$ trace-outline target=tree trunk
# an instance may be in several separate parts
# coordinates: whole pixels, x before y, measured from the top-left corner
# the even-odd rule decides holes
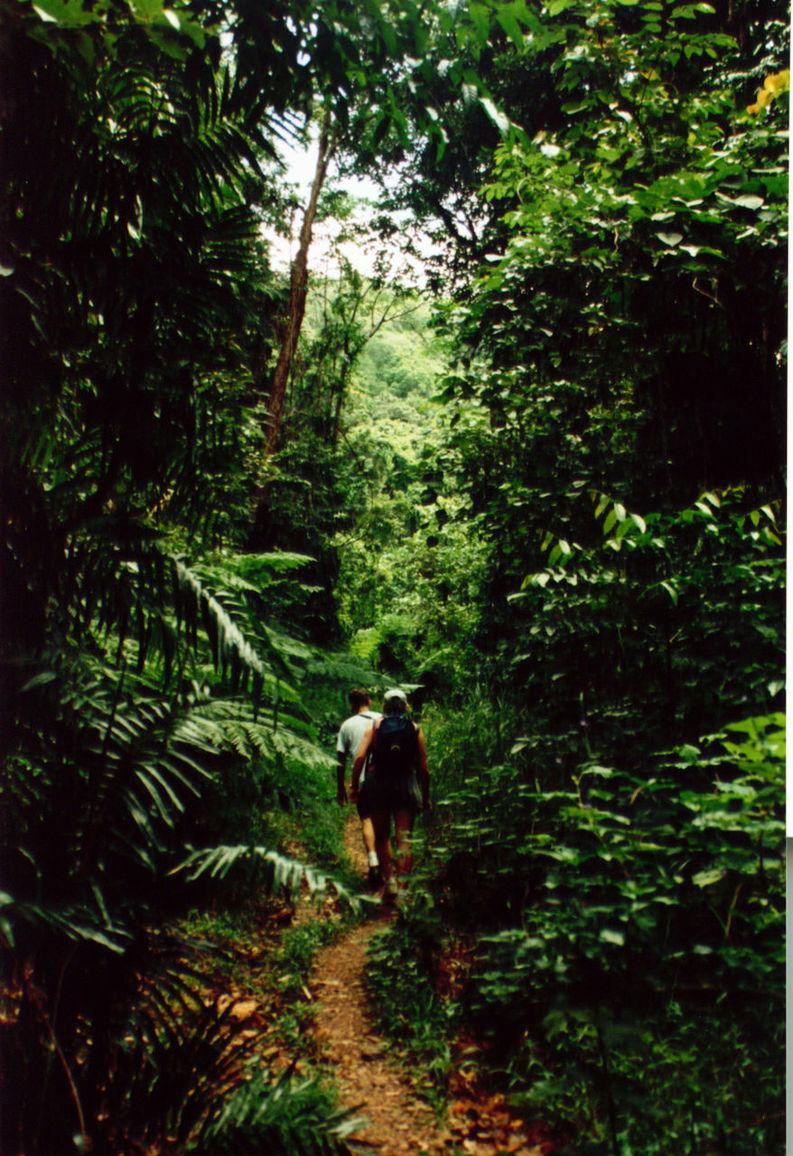
[[[285,325],[280,332],[280,347],[278,359],[272,378],[268,408],[269,419],[265,451],[265,464],[274,453],[278,444],[288,383],[304,316],[308,285],[308,256],[319,199],[326,178],[328,165],[335,149],[336,141],[331,132],[331,114],[326,111],[321,125],[318,156],[310,194],[299,236],[298,250],[291,267],[288,313]],[[257,491],[249,548],[260,549],[265,534],[269,481],[265,480]]]
[[[308,286],[308,255],[319,198],[327,173],[327,168],[335,147],[330,130],[330,114],[325,112],[320,133],[318,157],[310,195],[300,232],[298,250],[291,268],[288,318],[283,334],[278,360],[274,372],[270,391],[269,412],[270,422],[267,433],[267,457],[272,456],[277,446],[282,419],[287,387],[304,315]]]

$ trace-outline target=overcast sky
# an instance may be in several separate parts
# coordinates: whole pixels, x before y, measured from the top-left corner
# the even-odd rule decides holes
[[[316,167],[318,146],[316,140],[307,148],[280,149],[288,165],[288,180],[297,186],[298,196],[303,207],[307,203]],[[327,272],[332,276],[336,274],[338,267],[332,253],[332,241],[338,234],[340,227],[334,220],[324,220],[314,225],[309,262],[309,270]],[[376,208],[381,191],[374,181],[368,178],[350,176],[339,178],[337,169],[331,164],[327,186],[341,188],[353,196],[369,203]],[[292,240],[288,241],[267,230],[265,234],[270,242],[273,267],[283,270],[288,269],[297,248],[298,233],[302,224],[302,213],[297,213],[294,220]],[[342,253],[355,269],[367,276],[373,273],[375,252],[367,250],[348,240],[340,246]],[[414,277],[421,283],[421,271],[414,266]],[[367,208],[364,204],[360,211],[362,221],[366,220]],[[381,241],[378,249],[384,248]]]

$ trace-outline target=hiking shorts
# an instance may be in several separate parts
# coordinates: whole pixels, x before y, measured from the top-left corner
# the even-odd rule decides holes
[[[376,771],[366,778],[362,787],[358,807],[361,818],[370,817],[374,814],[393,814],[400,811],[408,811],[414,814],[421,808],[421,795],[415,770],[402,774],[378,776]]]

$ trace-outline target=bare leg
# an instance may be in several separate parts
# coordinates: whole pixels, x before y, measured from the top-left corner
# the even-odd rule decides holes
[[[388,884],[393,872],[393,859],[390,840],[390,813],[374,813],[371,817],[375,841],[375,845],[384,882]]]
[[[367,885],[370,890],[377,890],[383,881],[379,857],[376,850],[375,833],[371,818],[367,816],[362,819],[362,835],[367,857]]]
[[[413,826],[414,816],[412,810],[396,811],[394,818],[396,854],[396,873],[403,883],[410,872],[413,860],[411,837]]]
[[[362,818],[362,835],[365,848],[367,855],[375,850],[375,833],[371,817]]]

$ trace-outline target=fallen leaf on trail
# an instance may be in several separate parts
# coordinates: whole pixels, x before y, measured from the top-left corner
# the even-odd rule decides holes
[[[450,1108],[450,1114],[459,1115],[471,1112],[475,1115],[478,1110],[476,1105],[469,1099],[464,1099],[460,1098],[453,1103]]]
[[[464,1139],[461,1145],[464,1151],[471,1154],[471,1156],[495,1156],[495,1150],[492,1144],[483,1144],[475,1140],[469,1139]]]
[[[230,1012],[231,1017],[237,1021],[245,1019],[252,1015],[258,1010],[260,1005],[257,1000],[251,999],[246,1000],[239,1000],[232,1005]]]

